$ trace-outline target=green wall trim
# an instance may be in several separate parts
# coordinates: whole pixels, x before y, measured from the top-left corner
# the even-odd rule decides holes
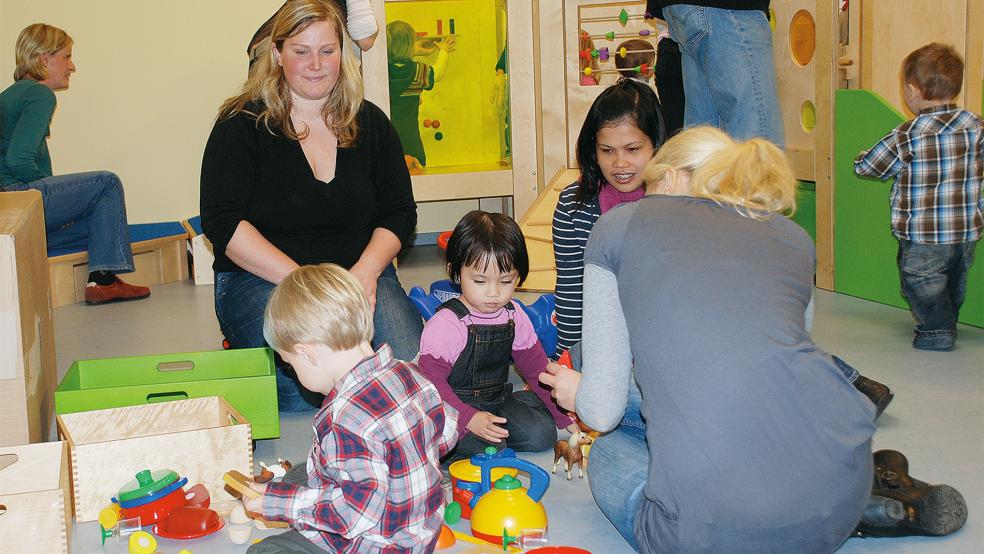
[[[853,171],[853,161],[861,151],[869,148],[905,119],[902,115],[877,94],[866,90],[838,90],[835,94],[835,138],[834,161],[835,211],[835,291],[907,309],[908,305],[901,296],[896,258],[898,245],[891,231],[889,197],[891,181],[883,182],[856,176]],[[960,315],[960,322],[984,328],[984,240],[976,248],[976,263],[969,274],[967,297]]]

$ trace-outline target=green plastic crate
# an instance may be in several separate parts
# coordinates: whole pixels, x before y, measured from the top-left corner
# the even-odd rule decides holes
[[[188,353],[182,353],[75,361],[55,391],[55,414],[63,414],[209,396],[221,396],[249,421],[254,439],[276,438],[280,435],[275,366],[272,349],[256,348]]]

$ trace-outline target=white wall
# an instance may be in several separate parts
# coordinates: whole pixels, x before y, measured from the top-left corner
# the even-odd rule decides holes
[[[198,214],[200,157],[219,104],[238,90],[248,66],[244,47],[258,26],[279,6],[282,0],[173,0],[166,2],[107,0],[0,0],[0,83],[11,83],[14,63],[14,43],[20,30],[33,22],[44,22],[63,28],[74,38],[73,57],[78,69],[69,90],[58,93],[58,107],[52,123],[49,143],[55,174],[103,169],[115,171],[124,180],[130,222],[174,220]]]
[[[104,169],[118,173],[125,184],[129,220],[134,223],[184,219],[199,213],[199,177],[202,151],[220,103],[237,92],[245,77],[247,62],[245,47],[257,27],[279,7],[283,0],[171,0],[163,3],[143,0],[0,0],[0,91],[12,82],[15,40],[21,29],[34,22],[44,22],[64,29],[74,38],[73,57],[78,70],[68,91],[57,92],[58,106],[52,124],[49,142],[55,174]],[[421,204],[418,233],[450,230],[464,212],[477,207],[477,201]]]

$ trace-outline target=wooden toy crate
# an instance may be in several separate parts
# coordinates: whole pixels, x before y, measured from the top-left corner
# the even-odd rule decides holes
[[[0,516],[0,534],[3,552],[68,553],[70,548],[71,518],[71,489],[69,471],[68,446],[64,441],[17,446],[0,446],[0,506],[4,511]]]
[[[222,474],[233,468],[248,475],[252,474],[252,440],[249,422],[221,397],[202,398],[67,414],[57,416],[59,436],[69,444],[76,522],[95,521],[100,510],[110,503],[110,499],[142,469],[170,469],[188,479],[188,487],[201,482],[213,497],[224,496]]]
[[[53,412],[52,397],[56,382],[56,370],[52,314],[48,291],[48,264],[45,256],[46,242],[41,194],[36,191],[0,192],[0,421],[0,445],[16,445],[44,441],[51,426]]]
[[[58,415],[82,411],[139,405],[163,401],[212,396],[221,396],[248,419],[255,439],[279,437],[279,420],[275,368],[272,349],[256,348],[113,358],[75,361],[55,391],[55,411]]]

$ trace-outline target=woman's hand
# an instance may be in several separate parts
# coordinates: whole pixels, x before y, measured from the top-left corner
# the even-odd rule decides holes
[[[496,424],[503,424],[508,420],[485,411],[479,411],[474,415],[466,426],[469,431],[478,436],[491,442],[498,443],[504,438],[508,437],[508,431]]]
[[[353,274],[363,287],[371,308],[374,311],[376,302],[376,290],[377,282],[380,272],[377,271],[358,261],[349,271]]]
[[[267,483],[259,483],[251,482],[249,486],[253,490],[261,494],[254,498],[247,498],[244,494],[243,499],[244,508],[249,512],[257,514],[262,514],[263,499],[267,487]]]
[[[565,409],[575,411],[575,399],[581,376],[581,374],[573,370],[552,362],[548,362],[545,371],[539,375],[539,381],[552,389],[551,395],[557,402],[559,406]]]

